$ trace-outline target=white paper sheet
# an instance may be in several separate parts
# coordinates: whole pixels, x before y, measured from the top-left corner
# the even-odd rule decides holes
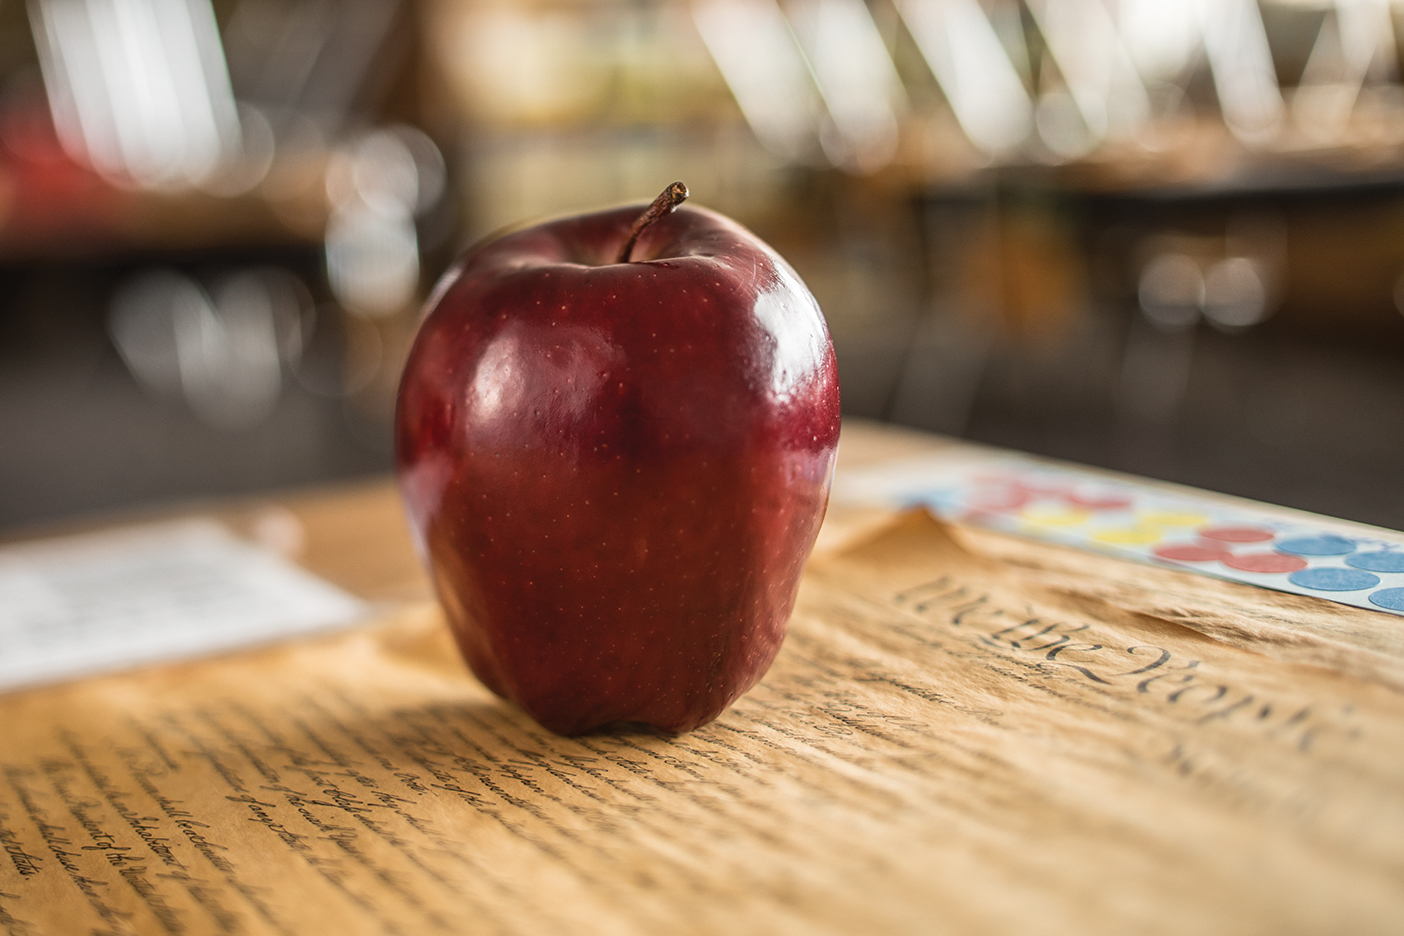
[[[66,678],[153,662],[193,657],[350,624],[365,614],[364,603],[268,551],[240,540],[213,520],[195,519],[15,545],[0,549],[0,691]]]

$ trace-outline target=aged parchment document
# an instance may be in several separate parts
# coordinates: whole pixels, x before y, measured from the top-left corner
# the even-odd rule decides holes
[[[961,548],[930,518],[913,514],[857,548],[812,563],[784,651],[764,681],[715,724],[678,739],[627,729],[569,741],[548,735],[478,685],[463,669],[432,606],[415,605],[376,627],[270,651],[99,679],[0,700],[0,930],[14,936],[78,933],[1218,933],[1397,933],[1404,925],[1404,695],[1389,680],[1353,671],[1349,633],[1314,657],[1301,646],[1254,648],[1252,627],[1216,637],[1128,600],[1116,580],[1094,588],[1087,573],[989,559]]]

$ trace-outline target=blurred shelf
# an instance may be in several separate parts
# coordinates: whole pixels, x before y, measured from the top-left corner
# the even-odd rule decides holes
[[[120,189],[75,166],[16,172],[0,163],[0,261],[33,261],[62,258],[73,259],[154,252],[187,252],[234,248],[320,245],[330,215],[319,167],[313,172],[301,169],[299,182],[289,178],[291,173],[270,177],[260,192],[227,198],[200,192],[171,194]]]

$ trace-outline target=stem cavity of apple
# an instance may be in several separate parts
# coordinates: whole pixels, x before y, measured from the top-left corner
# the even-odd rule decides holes
[[[629,235],[618,256],[617,263],[628,263],[634,246],[638,238],[647,227],[670,213],[689,197],[689,192],[684,182],[676,181],[665,188],[644,213],[639,216],[632,226]]]

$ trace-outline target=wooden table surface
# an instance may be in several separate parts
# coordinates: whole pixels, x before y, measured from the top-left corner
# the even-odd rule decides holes
[[[202,513],[218,516],[240,533],[269,545],[293,560],[360,597],[380,602],[430,597],[429,581],[414,550],[394,480],[388,477],[277,493],[246,500],[187,505],[122,520]],[[929,434],[874,423],[846,421],[839,450],[838,471],[936,451],[966,447],[964,443]],[[832,504],[821,535],[820,549],[831,547],[882,515],[869,510]]]
[[[952,533],[970,551],[1004,563],[1031,583],[1051,576],[1075,583],[1124,607],[1176,621],[1231,644],[1296,662],[1314,663],[1326,659],[1354,675],[1404,690],[1404,629],[1394,617],[1319,599],[1273,591],[1179,570],[1135,564],[1126,560],[970,527],[953,527]],[[389,608],[405,602],[433,600],[432,587],[413,546],[395,482],[385,478],[275,494],[260,499],[177,509],[177,517],[195,511],[218,517],[241,534],[261,542],[353,594]],[[853,420],[844,422],[836,474],[915,457],[948,454],[954,457],[1011,454],[1003,450],[885,424]],[[832,553],[891,523],[892,509],[832,499],[814,551],[817,557]],[[1149,482],[1169,493],[1179,492],[1349,535],[1401,537],[1366,525],[1159,482]],[[1110,472],[1094,472],[1111,479],[1128,477]]]
[[[337,933],[826,933],[1276,934],[1401,932],[1404,897],[1404,631],[1390,615],[1109,558],[846,503],[832,504],[782,653],[764,679],[715,722],[679,738],[621,728],[582,738],[553,737],[473,680],[454,651],[412,544],[393,481],[389,477],[241,501],[190,505],[143,518],[209,514],[379,607],[366,626],[250,652],[99,677],[0,698],[0,932]],[[849,422],[841,440],[839,472],[969,445],[920,433]]]
[[[415,553],[394,480],[389,477],[272,493],[255,498],[186,505],[119,518],[122,522],[199,513],[216,515],[243,534],[272,547],[299,564],[363,598],[379,601],[425,598],[432,594],[428,579]],[[1002,450],[916,430],[862,420],[844,421],[836,472],[840,475],[854,469],[943,452],[959,457],[973,453],[1000,454]],[[1257,512],[1348,534],[1400,536],[1365,525],[1161,482],[1149,482],[1162,490],[1215,499],[1232,506],[1249,506]],[[881,524],[891,513],[833,499],[815,549],[821,554]],[[1109,479],[1128,478],[1113,472],[1088,469]]]

